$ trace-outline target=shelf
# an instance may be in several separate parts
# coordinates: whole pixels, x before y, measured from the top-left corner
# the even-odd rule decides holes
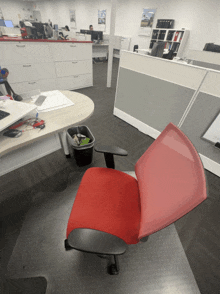
[[[178,56],[182,56],[180,55],[183,54],[185,45],[189,35],[189,30],[176,29],[170,28],[157,28],[152,30],[152,33],[150,43],[150,47],[148,48],[152,49],[154,43],[157,42],[163,42],[167,43],[165,48],[169,49],[169,50],[173,48],[178,55]]]

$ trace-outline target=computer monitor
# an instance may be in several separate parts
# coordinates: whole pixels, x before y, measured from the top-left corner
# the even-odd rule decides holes
[[[5,26],[8,27],[14,28],[13,22],[10,20],[5,20],[4,23],[5,21]]]
[[[5,21],[1,19],[0,20],[0,26],[5,26]]]
[[[83,34],[90,34],[90,30],[80,29],[80,33]]]
[[[57,31],[58,31],[58,25],[56,23],[54,26],[54,30]]]
[[[220,53],[220,45],[219,45],[212,43],[206,43],[204,48],[203,51],[207,51]]]
[[[91,37],[91,39],[92,41],[97,40],[98,41],[103,40],[103,32],[101,31],[90,31],[92,32]]]

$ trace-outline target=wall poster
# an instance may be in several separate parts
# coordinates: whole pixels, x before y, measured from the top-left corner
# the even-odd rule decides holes
[[[70,13],[70,24],[71,28],[76,28],[76,17],[75,10],[70,9],[69,11]]]
[[[142,17],[141,19],[139,35],[141,35],[150,36],[151,34],[153,24],[156,11],[156,9],[146,9],[144,8],[142,13]]]
[[[106,9],[104,10],[98,10],[98,22],[99,30],[105,31],[106,27]]]

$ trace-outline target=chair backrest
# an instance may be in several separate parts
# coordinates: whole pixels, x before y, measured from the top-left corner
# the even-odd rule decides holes
[[[163,51],[165,46],[165,42],[155,42],[151,51],[151,56],[160,57],[164,56],[163,55]]]
[[[158,231],[174,222],[190,211],[207,198],[206,181],[203,165],[195,148],[187,136],[178,129],[174,124],[170,123],[151,145],[138,161],[135,166],[135,172],[137,177],[140,195],[141,211],[141,220],[139,234],[140,239]]]
[[[174,50],[170,49],[172,50],[169,50],[168,54],[163,58],[167,59],[171,59],[170,60],[172,59],[174,54]]]

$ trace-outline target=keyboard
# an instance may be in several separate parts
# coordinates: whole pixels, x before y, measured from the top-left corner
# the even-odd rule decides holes
[[[10,115],[11,114],[2,110],[0,110],[0,120],[5,118],[6,117]]]

